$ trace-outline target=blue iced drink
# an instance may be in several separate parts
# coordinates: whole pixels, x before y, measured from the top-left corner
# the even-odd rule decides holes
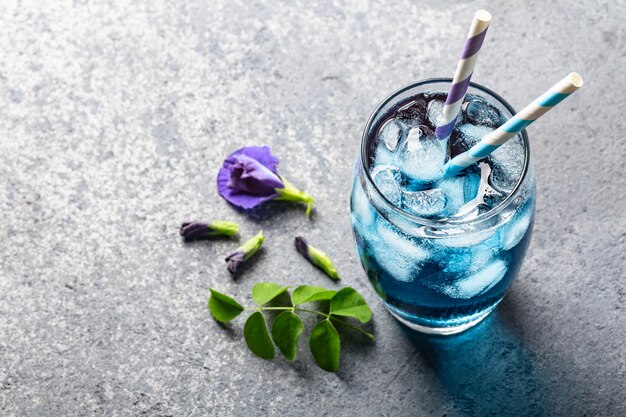
[[[500,302],[519,269],[528,245],[533,223],[535,190],[527,138],[525,132],[510,140],[484,160],[452,178],[443,178],[443,166],[447,160],[465,151],[512,116],[512,109],[494,93],[475,84],[470,87],[454,130],[448,140],[438,140],[433,133],[441,114],[449,82],[442,80],[428,80],[398,91],[379,106],[365,128],[361,152],[356,165],[351,201],[351,220],[359,254],[370,281],[392,314],[405,324],[420,331],[447,334],[459,332],[479,322]]]

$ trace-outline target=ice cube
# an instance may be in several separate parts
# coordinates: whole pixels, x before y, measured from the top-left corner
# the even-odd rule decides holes
[[[371,245],[372,252],[376,260],[387,272],[391,276],[400,281],[407,282],[413,281],[420,270],[425,260],[429,259],[430,253],[426,248],[417,244],[409,237],[394,229],[387,223],[380,218],[377,222],[377,233],[380,240],[381,244],[377,244]]]
[[[425,117],[427,104],[425,100],[419,99],[409,103],[398,109],[396,113],[396,117],[401,121],[405,123],[409,126],[414,126],[419,125],[423,123]]]
[[[452,234],[446,237],[438,238],[433,240],[434,243],[441,246],[461,248],[465,247],[469,248],[485,242],[485,244],[490,243],[486,241],[495,235],[495,228],[491,228],[478,231],[470,232],[462,230],[451,230],[451,232],[462,232],[457,234]],[[493,242],[495,247],[497,242]]]
[[[490,166],[486,162],[481,162],[479,166],[481,174],[477,181],[474,180],[475,174],[467,174],[465,187],[465,196],[467,203],[460,207],[455,216],[463,217],[477,209],[481,205],[485,204],[485,195],[488,190],[493,194],[497,192],[490,187],[488,183],[491,172]],[[476,184],[476,190],[474,193],[474,184]]]
[[[439,189],[429,189],[431,190],[419,191],[402,191],[402,200],[403,208],[408,211],[419,216],[431,216],[439,213],[443,211],[447,202],[447,198],[443,190]]]
[[[519,136],[510,140],[498,148],[490,155],[489,159],[492,169],[491,183],[496,190],[508,194],[512,191],[519,180],[522,174],[524,163],[524,149],[522,140]]]
[[[511,249],[517,245],[522,239],[526,233],[531,222],[533,213],[529,206],[528,208],[520,209],[520,212],[516,213],[506,225],[502,229],[502,249],[507,250]]]
[[[440,123],[443,116],[443,109],[445,105],[445,101],[433,99],[428,103],[427,111],[427,119],[430,125],[434,129]],[[462,117],[460,112],[456,120],[456,124],[462,123]]]
[[[445,215],[450,216],[456,213],[465,203],[465,176],[458,176],[456,177],[446,178],[436,182],[435,187],[442,189],[446,195],[447,201],[445,208]]]
[[[474,273],[484,268],[495,256],[495,251],[490,247],[485,247],[482,245],[467,250],[463,250],[459,253],[451,253],[448,249],[446,252],[444,272],[453,274],[468,273]]]
[[[502,260],[498,259],[482,269],[478,272],[454,282],[455,283],[443,285],[441,289],[443,293],[452,298],[463,299],[468,299],[486,292],[498,283],[505,275],[507,271],[506,263]]]
[[[390,119],[382,126],[378,134],[378,141],[384,143],[387,149],[394,153],[402,136],[402,128],[400,124],[394,119]]]
[[[493,128],[486,126],[467,124],[463,124],[456,127],[451,136],[450,143],[451,156],[453,157],[468,150],[486,136],[494,130]]]
[[[506,196],[505,194],[498,191],[491,187],[490,187],[485,191],[484,198],[485,205],[480,209],[488,210],[495,207],[500,204],[500,203]]]
[[[366,226],[373,224],[375,219],[375,210],[362,186],[357,182],[354,183],[351,199],[351,208],[352,214],[357,221]],[[359,181],[358,176],[355,181]]]
[[[477,197],[479,190],[481,182],[481,176],[474,173],[469,173],[465,176],[464,187],[464,197],[467,202]]]
[[[402,180],[401,175],[398,169],[392,166],[386,165],[379,166],[376,166],[372,171],[371,175],[378,189],[390,202],[398,207],[401,207],[401,198],[402,198],[400,185]]]
[[[389,165],[393,164],[395,159],[395,155],[388,149],[385,142],[377,142],[372,164],[374,166],[385,165]]]
[[[446,158],[446,146],[445,141],[438,140],[431,129],[426,126],[420,125],[410,130],[397,155],[397,163],[404,174],[419,182],[431,182],[442,177],[443,173],[442,169]]]
[[[499,127],[504,122],[501,113],[494,107],[483,99],[476,98],[464,103],[463,102],[462,111],[467,121],[475,125],[483,125],[495,128]]]

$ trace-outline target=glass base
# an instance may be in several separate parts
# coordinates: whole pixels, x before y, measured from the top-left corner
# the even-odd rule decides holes
[[[400,316],[391,308],[385,304],[384,304],[388,311],[400,322],[407,327],[411,329],[422,333],[438,335],[453,335],[464,331],[476,325],[486,318],[495,308],[498,303],[494,304],[494,305],[469,321],[459,325],[442,327],[429,327],[414,323]]]

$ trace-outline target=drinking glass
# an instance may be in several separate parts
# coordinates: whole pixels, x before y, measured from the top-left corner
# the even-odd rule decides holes
[[[420,217],[405,211],[388,200],[377,187],[370,174],[370,167],[379,129],[393,114],[397,108],[427,92],[447,92],[452,79],[440,78],[423,80],[400,89],[383,101],[375,110],[366,125],[354,172],[351,200],[351,222],[360,260],[373,287],[393,316],[408,327],[425,333],[448,334],[458,333],[475,325],[485,318],[503,298],[519,270],[530,240],[534,218],[536,189],[527,134],[525,130],[512,140],[520,140],[523,145],[523,155],[518,155],[518,163],[523,163],[520,178],[510,193],[498,205],[474,218],[459,218],[437,219]],[[468,92],[481,97],[497,108],[505,117],[510,118],[515,112],[507,102],[494,92],[476,83],[471,83]]]

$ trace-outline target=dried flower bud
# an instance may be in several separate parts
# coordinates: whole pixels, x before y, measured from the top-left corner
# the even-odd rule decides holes
[[[331,278],[338,281],[340,278],[330,258],[322,251],[309,244],[305,238],[301,237],[295,237],[295,245],[298,252],[306,259],[324,272]]]
[[[216,236],[235,236],[239,231],[239,226],[237,223],[225,221],[217,221],[210,223],[194,221],[192,222],[187,222],[183,223],[180,229],[180,234],[184,239],[185,241],[189,241],[205,239]]]
[[[257,253],[263,244],[265,238],[262,231],[255,236],[247,241],[233,253],[225,258],[229,272],[234,275],[241,271],[247,261]]]

